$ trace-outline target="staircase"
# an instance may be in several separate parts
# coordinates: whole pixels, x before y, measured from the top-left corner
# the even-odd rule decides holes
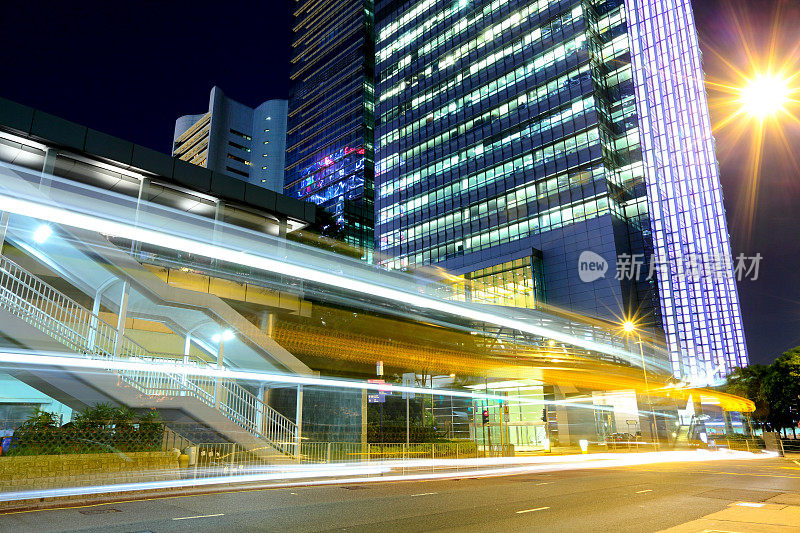
[[[693,415],[689,425],[684,424],[679,426],[674,439],[674,446],[690,446],[695,427],[695,419]]]
[[[167,404],[192,409],[199,419],[213,427],[212,421],[221,417],[237,428],[232,432],[251,437],[237,440],[248,449],[286,456],[297,455],[297,426],[293,421],[282,415],[232,379],[149,370],[143,371],[105,370],[115,377],[119,390],[114,399],[127,398],[129,404],[134,402],[147,407]],[[121,361],[148,361],[186,364],[189,368],[200,370],[207,364],[196,359],[187,362],[175,355],[155,354],[128,338],[91,311],[5,257],[0,257],[0,308],[73,352],[94,360]],[[130,386],[135,394],[127,394],[122,390]]]

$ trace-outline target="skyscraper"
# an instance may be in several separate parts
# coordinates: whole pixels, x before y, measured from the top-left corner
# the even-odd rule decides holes
[[[700,55],[689,0],[503,0],[412,1],[380,0],[376,7],[376,95],[376,250],[384,266],[401,269],[421,264],[434,264],[470,280],[458,297],[494,304],[534,307],[546,304],[614,320],[633,316],[665,334],[675,378],[712,381],[747,363],[747,358],[700,63]],[[702,263],[705,274],[696,277],[684,270],[687,262]]]
[[[365,258],[369,259],[373,243],[374,197],[374,155],[373,148],[374,126],[374,13],[372,0],[296,0],[288,128],[285,193],[293,197],[314,202],[334,214],[347,243],[365,249]]]
[[[285,160],[287,100],[268,100],[253,109],[225,96],[220,87],[212,87],[208,111],[202,114],[182,116],[176,120],[172,152],[175,157],[243,180],[282,193]]]

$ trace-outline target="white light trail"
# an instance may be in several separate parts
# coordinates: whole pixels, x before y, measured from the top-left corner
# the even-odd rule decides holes
[[[746,452],[719,451],[715,452],[699,450],[693,451],[652,452],[637,454],[596,454],[594,459],[583,456],[497,458],[470,460],[451,460],[462,466],[476,465],[475,469],[444,472],[430,472],[414,474],[386,474],[392,472],[392,466],[403,472],[399,465],[387,461],[373,466],[357,465],[307,465],[297,468],[283,465],[281,473],[229,475],[203,479],[187,479],[36,490],[0,494],[0,501],[7,501],[95,494],[177,488],[206,487],[232,483],[236,484],[275,481],[268,487],[280,487],[358,484],[382,482],[415,481],[437,479],[454,479],[466,477],[487,477],[531,473],[586,469],[613,468],[660,463],[701,462],[736,460],[755,460],[775,457],[777,454],[763,453],[759,455]],[[422,461],[407,461],[402,468],[409,468],[412,463],[418,466],[439,467],[440,463],[434,460]],[[520,463],[516,466],[501,467],[508,460]],[[380,477],[362,477],[378,475]],[[479,468],[489,466],[494,468]]]
[[[126,360],[91,359],[52,352],[47,353],[38,351],[24,352],[12,352],[0,347],[0,363],[41,367],[65,367],[74,369],[93,370],[139,371],[171,374],[183,376],[196,376],[264,382],[275,382],[299,385],[322,386],[354,390],[378,390],[386,392],[404,392],[429,395],[431,394],[465,398],[476,400],[488,400],[506,403],[510,405],[527,404],[535,405],[552,404],[592,409],[608,409],[609,407],[565,400],[546,400],[542,398],[530,399],[518,397],[511,401],[510,397],[485,393],[395,385],[390,383],[372,383],[329,378],[320,378],[302,375],[233,370],[226,368],[200,367],[179,363],[165,363],[130,359]]]
[[[592,351],[618,356],[633,362],[638,355],[610,345],[605,345],[560,331],[498,315],[468,306],[384,286],[368,281],[364,281],[331,272],[322,271],[309,267],[227,248],[219,245],[195,240],[137,226],[132,223],[114,221],[103,217],[45,204],[35,201],[0,195],[0,210],[78,228],[117,236],[123,238],[220,260],[286,276],[312,281],[324,285],[410,305],[418,308],[442,312],[454,316],[497,325],[552,339]]]

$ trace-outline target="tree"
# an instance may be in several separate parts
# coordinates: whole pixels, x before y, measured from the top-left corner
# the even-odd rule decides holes
[[[800,415],[798,409],[800,405],[800,346],[781,354],[770,367],[770,371],[765,378],[763,384],[764,392],[770,405],[769,421],[771,426],[778,431],[782,428],[792,427],[794,434]]]
[[[800,421],[800,347],[796,347],[782,354],[770,365],[755,364],[744,368],[735,368],[728,378],[725,388],[726,392],[748,398],[755,403],[756,408],[752,415],[754,422],[766,430],[778,431],[792,426],[793,432]]]
[[[747,398],[755,403],[755,411],[750,415],[757,426],[763,427],[768,421],[770,413],[770,408],[764,388],[764,382],[767,376],[770,372],[770,367],[766,365],[756,364],[741,368],[734,368],[732,372],[728,377],[725,391],[729,393]]]

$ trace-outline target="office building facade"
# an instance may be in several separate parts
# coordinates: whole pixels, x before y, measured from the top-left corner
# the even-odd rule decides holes
[[[216,172],[221,172],[279,193],[283,191],[286,138],[287,100],[267,100],[254,109],[227,97],[219,87],[212,87],[208,111],[202,114],[182,116],[176,120],[172,151],[173,156]]]
[[[319,204],[335,216],[343,238],[348,244],[364,249],[364,258],[369,260],[373,243],[374,197],[374,67],[373,0],[297,0],[295,13],[287,146],[285,195]]]
[[[731,256],[690,0],[539,0],[381,1],[376,4],[376,250],[382,265],[396,270],[434,264],[471,281],[456,291],[456,297],[488,303],[526,307],[554,306],[613,320],[631,317],[665,335],[675,378],[711,382],[748,363],[731,261],[713,262]],[[705,274],[694,278],[681,270],[688,260],[707,265]]]

